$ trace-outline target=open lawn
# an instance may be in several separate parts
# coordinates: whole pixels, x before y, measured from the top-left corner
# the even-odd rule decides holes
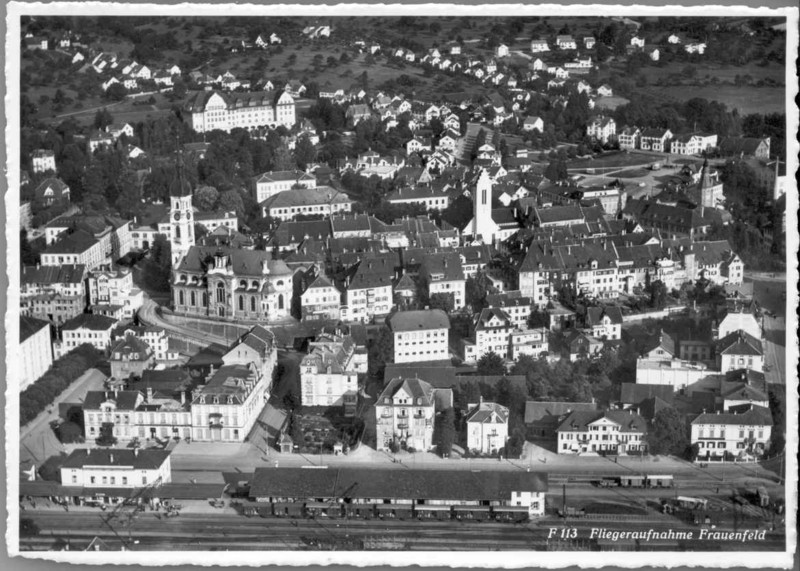
[[[625,178],[638,178],[643,177],[649,175],[652,171],[646,169],[640,168],[635,169],[628,169],[614,173],[614,177]]]
[[[605,169],[615,167],[640,166],[647,165],[658,160],[650,155],[644,155],[636,153],[616,152],[608,153],[588,159],[579,159],[571,161],[567,163],[568,170],[574,171],[578,170],[601,169]]]
[[[785,89],[781,87],[738,87],[730,85],[707,86],[681,86],[648,88],[648,91],[673,100],[684,101],[695,97],[699,97],[724,103],[730,109],[738,109],[740,116],[755,113],[783,113],[786,109],[786,96]]]
[[[596,106],[600,108],[605,109],[613,110],[620,106],[627,104],[629,100],[623,97],[615,96],[608,97],[598,97],[596,101]]]

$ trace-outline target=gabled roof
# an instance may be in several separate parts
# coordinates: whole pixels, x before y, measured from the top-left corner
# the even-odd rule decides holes
[[[509,408],[493,402],[480,402],[477,406],[470,411],[466,416],[466,423],[495,424],[507,424],[509,417]]]
[[[763,349],[761,341],[757,339],[748,333],[742,330],[738,330],[727,335],[716,343],[717,354],[724,355],[736,355],[763,356]]]
[[[98,243],[98,239],[89,233],[83,230],[77,230],[59,239],[46,248],[44,253],[51,254],[80,254],[87,251]]]
[[[617,306],[604,306],[600,307],[591,307],[587,308],[586,317],[586,323],[590,326],[600,324],[604,316],[608,316],[612,324],[622,324],[623,318],[621,308]]]
[[[50,325],[48,322],[31,317],[20,315],[19,320],[20,324],[19,335],[19,340],[20,344],[36,333],[37,333],[42,329]]]
[[[262,326],[256,325],[238,339],[231,348],[232,351],[238,345],[243,344],[253,349],[259,354],[262,359],[269,356],[275,344],[275,337],[272,331],[267,330]]]
[[[620,391],[620,402],[629,405],[638,405],[648,399],[657,397],[671,404],[674,396],[674,387],[671,385],[659,385],[628,383],[622,383]]]
[[[588,425],[602,419],[607,419],[617,425],[621,433],[629,433],[634,432],[643,434],[647,432],[647,423],[640,415],[636,414],[632,411],[614,410],[608,410],[599,412],[591,411],[574,411],[567,416],[557,428],[557,432],[584,432],[588,430]]]
[[[405,378],[399,377],[391,380],[381,393],[376,402],[376,405],[384,405],[386,398],[392,399],[401,389],[409,395],[413,399],[412,403],[416,406],[434,406],[434,393],[435,389],[427,382],[416,378]]]
[[[110,351],[110,360],[115,360],[117,353],[124,357],[130,357],[132,354],[138,356],[132,360],[142,361],[146,361],[150,358],[152,351],[148,344],[144,341],[133,335],[128,335],[114,343]]]
[[[697,416],[691,423],[693,425],[697,424],[726,425],[763,426],[773,426],[772,416],[769,409],[765,407],[754,405],[749,405],[749,409],[743,412],[730,412],[704,413]]]
[[[117,410],[134,410],[142,396],[141,392],[134,390],[127,390],[125,391],[87,391],[84,399],[83,406],[83,410],[96,410],[100,409],[100,405],[109,401],[114,402]]]
[[[475,322],[475,330],[485,330],[499,328],[506,328],[513,327],[512,321],[509,315],[504,310],[497,307],[489,307],[482,309]],[[490,326],[489,322],[496,318],[500,320],[502,324],[498,326]]]

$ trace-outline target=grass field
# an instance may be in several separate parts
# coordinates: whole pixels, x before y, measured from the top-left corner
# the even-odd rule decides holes
[[[722,102],[730,109],[738,109],[740,116],[754,113],[771,113],[775,112],[782,113],[786,111],[786,93],[784,88],[762,87],[740,87],[725,85],[713,86],[709,85],[700,87],[684,86],[649,88],[648,90],[673,100],[684,101],[695,97],[699,97]]]
[[[616,167],[624,167],[636,165],[645,165],[653,162],[657,159],[649,155],[643,155],[635,153],[616,152],[614,153],[608,153],[604,155],[590,159],[581,159],[570,161],[567,165],[568,169],[572,170],[579,169],[598,169]]]
[[[637,178],[646,176],[653,171],[641,168],[636,169],[627,169],[619,172],[615,172],[614,175],[615,177],[624,178]]]
[[[608,97],[599,97],[596,101],[596,106],[600,108],[605,109],[613,110],[622,105],[629,103],[629,100],[623,97],[617,96],[612,96]]]

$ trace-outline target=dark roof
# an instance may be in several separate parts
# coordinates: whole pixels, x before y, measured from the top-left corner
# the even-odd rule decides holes
[[[597,404],[593,402],[565,402],[551,401],[547,402],[531,401],[526,401],[524,420],[526,424],[543,421],[551,421],[552,418],[558,418],[573,411],[597,411]]]
[[[117,353],[130,358],[130,355],[136,354],[137,358],[134,360],[147,361],[150,357],[153,351],[146,342],[133,335],[127,335],[120,339],[114,343],[110,351],[110,360],[115,359]]]
[[[509,408],[493,402],[481,402],[468,413],[465,419],[467,423],[499,423],[504,424],[508,422],[509,416]]]
[[[692,424],[740,425],[755,426],[772,426],[773,422],[770,410],[767,408],[755,405],[748,405],[750,409],[743,412],[730,412],[704,413],[697,416],[692,422]]]
[[[603,316],[608,316],[613,324],[622,324],[623,320],[621,308],[617,306],[604,306],[602,307],[591,307],[587,308],[586,319],[587,325],[591,326],[597,324],[602,320]]]
[[[266,264],[270,276],[275,276],[281,274],[292,275],[291,271],[282,260],[273,260],[272,253],[264,250],[247,250],[235,248],[208,246],[192,246],[181,262],[178,271],[198,272],[203,273],[207,270],[207,260],[218,254],[227,256],[232,270],[235,276],[261,277],[265,275],[262,268]]]
[[[87,410],[98,410],[101,404],[108,401],[112,401],[116,403],[117,410],[133,410],[137,407],[138,399],[143,395],[138,391],[132,389],[127,391],[88,391],[85,396],[82,409]]]
[[[64,254],[83,253],[99,242],[96,237],[83,230],[78,230],[61,238],[46,248],[44,253],[51,254]]]
[[[450,329],[450,324],[448,316],[444,311],[438,309],[421,310],[403,311],[396,312],[388,319],[388,323],[391,329],[396,332],[409,331],[415,331],[421,329]]]
[[[716,349],[718,354],[723,355],[742,355],[763,356],[762,342],[743,330],[738,330],[727,335],[716,343]]]
[[[644,400],[657,397],[669,403],[673,402],[674,392],[674,387],[671,385],[659,385],[628,383],[622,383],[620,391],[620,402],[624,404],[635,405],[641,404]]]
[[[71,330],[83,328],[98,331],[103,331],[112,329],[117,322],[114,318],[101,315],[89,314],[82,313],[70,319],[63,324],[62,330]]]
[[[384,379],[391,379],[400,377],[405,378],[415,378],[424,379],[430,383],[433,387],[440,388],[445,388],[457,386],[459,377],[456,377],[456,372],[455,367],[448,362],[444,361],[436,363],[406,363],[400,364],[390,363],[386,365]]]
[[[372,499],[376,498],[399,499],[454,500],[497,500],[510,501],[514,491],[547,492],[547,474],[519,471],[415,470],[395,470],[371,468],[338,468],[314,469],[292,468],[256,468],[250,490],[250,498],[275,497],[304,499],[311,498],[335,498]]]
[[[26,316],[20,315],[20,319],[19,340],[20,344],[42,329],[49,326],[49,322]]]
[[[386,386],[377,399],[376,404],[381,404],[381,401],[386,398],[391,398],[402,389],[411,396],[415,403],[424,406],[429,406],[433,405],[434,389],[429,383],[417,378],[393,378]],[[417,403],[417,399],[423,400]]]
[[[135,469],[156,469],[163,465],[172,451],[157,449],[86,449],[81,448],[73,451],[62,464],[62,468],[80,468],[87,465],[98,466],[131,466]]]

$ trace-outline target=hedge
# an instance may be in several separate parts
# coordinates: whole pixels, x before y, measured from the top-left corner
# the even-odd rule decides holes
[[[100,363],[104,357],[103,353],[91,345],[83,344],[68,353],[54,362],[45,374],[23,391],[20,395],[20,425],[24,426],[53,403],[58,396],[74,381],[87,371]]]

